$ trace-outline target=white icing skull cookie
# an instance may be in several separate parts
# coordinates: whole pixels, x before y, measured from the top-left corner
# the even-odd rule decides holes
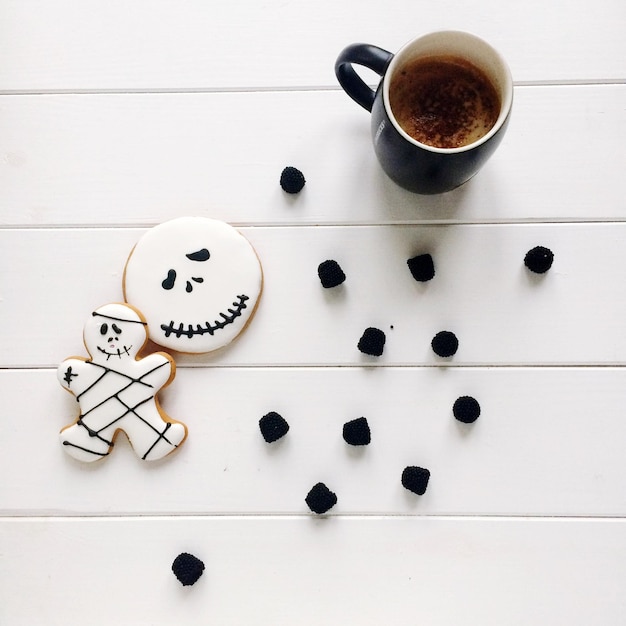
[[[182,217],[160,224],[146,232],[133,249],[126,264],[123,287],[125,300],[140,309],[147,320],[150,339],[160,345],[177,351],[189,353],[206,353],[226,346],[242,332],[254,314],[262,290],[263,278],[261,264],[251,244],[233,227],[221,221],[203,217]]]
[[[159,352],[139,358],[138,353],[147,341],[146,321],[137,309],[125,304],[113,303],[102,306],[92,313],[84,327],[84,343],[91,358],[72,357],[67,359],[58,367],[57,374],[60,384],[75,396],[81,411],[76,422],[61,431],[60,438],[66,452],[76,459],[87,462],[95,461],[109,455],[119,431],[125,432],[135,452],[141,459],[151,461],[157,460],[172,452],[185,440],[187,433],[185,425],[172,419],[163,412],[155,395],[175,377],[175,363],[169,355]]]

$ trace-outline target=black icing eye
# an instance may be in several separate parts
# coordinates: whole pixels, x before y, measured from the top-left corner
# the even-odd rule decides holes
[[[162,285],[163,289],[167,290],[171,290],[174,286],[176,278],[176,270],[170,269],[167,274],[167,278],[162,281]]]
[[[210,256],[208,249],[204,248],[194,252],[185,255],[187,258],[193,261],[203,262],[209,260]]]
[[[116,324],[112,324],[112,330],[118,335],[122,333],[122,331]]]
[[[108,326],[105,322],[104,324],[102,324],[100,328],[100,332],[102,335],[106,335],[108,331]]]

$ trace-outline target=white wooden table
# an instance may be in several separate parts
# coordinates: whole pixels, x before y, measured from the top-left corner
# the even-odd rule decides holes
[[[465,2],[309,2],[132,2],[3,0],[0,4],[0,381],[3,433],[0,458],[0,620],[1,626],[268,624],[585,625],[617,626],[626,623],[626,280],[626,41],[624,0]],[[121,278],[128,251],[148,227],[182,215],[207,215],[235,224],[253,242],[265,269],[265,288],[259,311],[245,335],[220,354],[177,358],[178,376],[162,396],[166,411],[189,425],[189,439],[174,456],[147,468],[121,438],[113,454],[96,467],[84,467],[63,455],[56,433],[74,417],[75,403],[56,383],[55,366],[67,356],[85,354],[80,334],[87,315],[100,304],[121,300]],[[394,51],[413,36],[440,28],[469,30],[491,42],[509,60],[515,81],[514,114],[504,143],[481,173],[461,189],[438,197],[419,197],[399,190],[382,175],[371,149],[368,116],[339,89],[333,74],[334,58],[346,44],[364,40]],[[187,551],[204,560],[206,571],[195,586],[182,588],[169,569],[176,554]],[[284,440],[268,447],[259,434],[258,419],[270,410],[281,412],[292,428]],[[344,421],[367,416],[373,442],[363,451],[350,450],[340,436]],[[309,512],[303,497],[320,480],[338,494],[337,505],[322,519]],[[523,256],[534,245],[546,245],[556,254],[551,271],[537,279],[523,267]],[[364,358],[355,345],[368,325],[385,329],[388,341],[381,359]],[[417,285],[406,268],[406,259],[420,252],[432,253],[438,273],[428,285]],[[316,266],[329,257],[339,261],[348,278],[338,293],[321,289]],[[451,404],[461,394],[479,398],[483,414],[475,424],[463,427],[452,418]],[[406,465],[429,467],[432,477],[425,496],[413,496],[399,482]],[[434,333],[452,329],[460,339],[459,353],[445,364],[428,347]],[[301,195],[287,197],[277,183],[286,165],[301,168],[308,182]]]

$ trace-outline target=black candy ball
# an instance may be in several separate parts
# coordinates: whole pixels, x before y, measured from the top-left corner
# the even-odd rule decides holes
[[[455,334],[450,331],[441,331],[435,335],[431,342],[432,349],[439,357],[448,357],[452,356],[457,352],[459,344],[458,340]]]
[[[360,417],[344,424],[343,429],[343,438],[349,445],[358,446],[368,445],[371,441],[371,433],[367,419],[364,417]]]
[[[415,466],[408,466],[403,470],[401,482],[406,489],[418,495],[423,495],[426,491],[430,476],[429,470],[427,469]]]
[[[468,396],[461,396],[454,402],[453,409],[453,414],[456,419],[461,422],[467,424],[475,422],[480,415],[481,411],[479,403],[475,398]]]
[[[284,168],[280,177],[280,185],[283,190],[288,193],[293,194],[299,193],[303,188],[306,182],[303,174],[299,169],[289,166]]]
[[[189,553],[181,553],[174,559],[172,566],[172,571],[183,586],[189,586],[194,584],[200,577],[203,573],[205,566],[201,560]]]
[[[537,246],[528,251],[524,259],[525,266],[532,272],[540,274],[547,272],[551,268],[554,257],[553,252],[548,248],[541,246]]]
[[[267,443],[271,443],[283,437],[289,430],[289,425],[285,419],[279,414],[273,411],[272,411],[262,417],[259,421],[259,425],[262,436]]]
[[[341,284],[346,280],[346,276],[339,264],[334,260],[327,260],[318,265],[318,273],[321,283],[324,288],[332,288]]]
[[[320,515],[325,513],[333,507],[337,502],[337,497],[324,483],[320,482],[315,485],[309,492],[305,499],[306,503],[313,512]]]
[[[381,356],[383,352],[386,339],[385,333],[380,329],[369,327],[364,332],[358,343],[358,349],[363,353],[373,356]]]
[[[431,280],[435,274],[435,270],[433,260],[431,254],[422,254],[407,260],[407,264],[412,275],[415,280],[421,282],[425,282]]]

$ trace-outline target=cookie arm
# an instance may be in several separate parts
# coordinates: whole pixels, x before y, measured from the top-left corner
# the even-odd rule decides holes
[[[85,385],[87,381],[83,381],[86,368],[86,360],[79,357],[70,357],[62,362],[57,369],[57,378],[62,387],[76,395]]]
[[[142,369],[147,372],[142,377],[143,382],[149,383],[157,389],[168,385],[173,379],[175,375],[175,363],[172,357],[163,352],[157,352],[148,355],[141,359]]]

